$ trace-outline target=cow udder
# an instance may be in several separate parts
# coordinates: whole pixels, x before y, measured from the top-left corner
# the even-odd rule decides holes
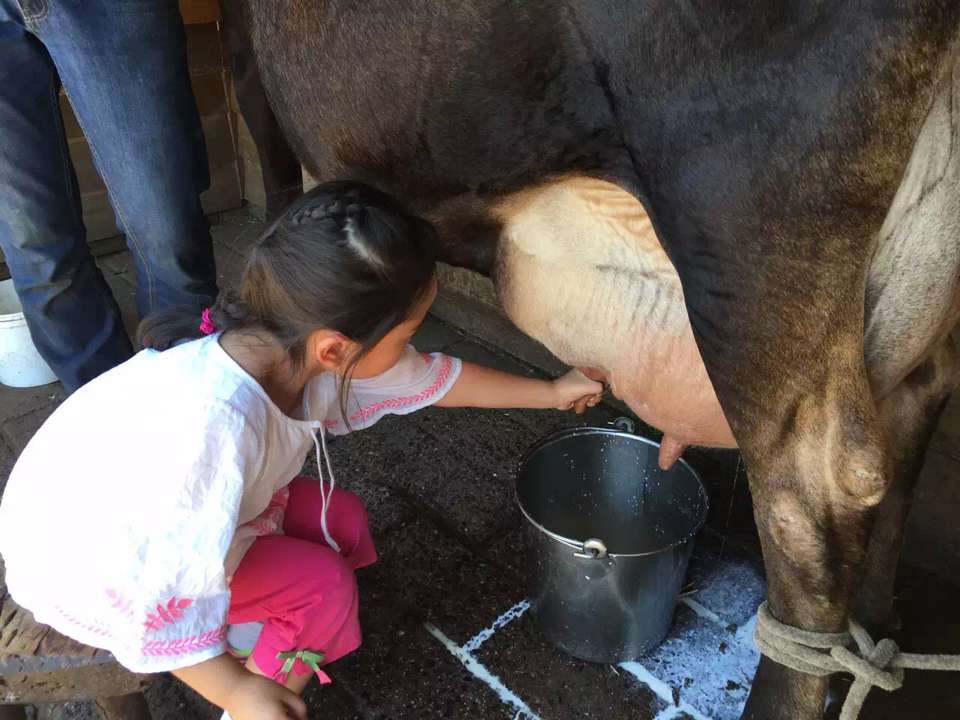
[[[494,210],[504,226],[493,275],[505,312],[520,329],[540,341],[564,362],[603,377],[613,392],[646,422],[664,432],[660,464],[671,465],[687,445],[735,447],[735,441],[721,409],[695,343],[686,312],[679,278],[658,240],[643,206],[631,195],[611,183],[576,176],[514,194]]]

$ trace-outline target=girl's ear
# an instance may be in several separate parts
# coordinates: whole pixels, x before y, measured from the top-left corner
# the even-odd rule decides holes
[[[337,332],[326,330],[321,330],[312,333],[308,340],[308,353],[313,364],[317,366],[324,371],[337,372],[346,367],[350,359],[357,350],[357,344]]]

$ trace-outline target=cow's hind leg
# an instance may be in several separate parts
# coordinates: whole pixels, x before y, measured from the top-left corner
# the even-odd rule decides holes
[[[819,632],[836,632],[845,629],[852,595],[859,579],[866,548],[872,511],[885,495],[890,475],[881,427],[862,371],[851,376],[841,371],[838,361],[819,388],[800,398],[788,400],[775,432],[755,431],[744,451],[751,469],[751,484],[769,584],[769,607],[775,618],[788,625]],[[801,673],[762,657],[744,716],[752,720],[819,720],[822,714],[828,679]]]
[[[767,576],[769,611],[781,623],[812,632],[835,633],[846,630],[854,591],[860,582],[873,513],[885,496],[893,474],[885,430],[864,360],[864,295],[872,241],[884,215],[879,206],[873,214],[836,204],[828,221],[799,207],[783,215],[789,226],[771,212],[769,220],[736,234],[736,244],[721,235],[703,233],[711,241],[672,246],[667,242],[682,281],[689,317],[705,364],[746,463]],[[829,679],[796,670],[763,656],[743,715],[750,720],[821,720]],[[667,217],[662,237],[667,239],[684,227],[688,215]]]
[[[846,630],[853,592],[860,579],[873,512],[885,496],[891,476],[891,463],[883,426],[864,361],[863,292],[868,248],[847,248],[847,257],[826,267],[818,258],[768,250],[747,255],[733,249],[718,259],[709,273],[699,271],[695,259],[678,258],[690,315],[704,361],[746,461],[767,576],[769,611],[781,623],[809,631],[834,633]],[[763,656],[743,715],[750,720],[821,720],[829,679],[791,669]],[[836,238],[818,239],[812,234],[808,249],[835,252]],[[798,242],[791,249],[806,248]]]
[[[923,465],[926,452],[944,406],[956,383],[960,361],[953,339],[948,339],[890,393],[879,402],[879,409],[888,433],[894,465],[891,485],[886,496],[877,509],[864,566],[863,580],[858,591],[855,612],[858,618],[870,628],[878,631],[893,630],[897,625],[894,603],[894,588],[904,529],[916,480]]]

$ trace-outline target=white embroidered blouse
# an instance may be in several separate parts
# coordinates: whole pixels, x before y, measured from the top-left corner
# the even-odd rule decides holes
[[[80,389],[61,405],[35,435],[12,470],[0,509],[0,552],[6,564],[6,583],[14,600],[34,613],[36,619],[83,643],[110,650],[123,665],[137,672],[156,672],[194,665],[224,652],[230,577],[256,536],[281,532],[287,484],[297,475],[320,427],[336,435],[348,432],[339,407],[337,380],[331,375],[319,376],[305,388],[302,420],[284,415],[255,380],[229,357],[214,335],[161,352],[144,351]],[[407,414],[441,400],[459,377],[460,361],[441,354],[421,355],[410,346],[396,366],[379,376],[352,382],[350,428],[368,428],[385,414]]]

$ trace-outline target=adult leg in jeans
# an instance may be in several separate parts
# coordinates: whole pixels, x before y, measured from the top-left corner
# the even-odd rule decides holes
[[[0,242],[37,348],[69,392],[131,356],[132,349],[115,300],[87,248],[76,178],[69,157],[58,101],[59,78],[46,48],[26,28],[16,0],[0,0]]]
[[[208,225],[198,197],[209,185],[206,150],[186,64],[185,35],[177,3],[172,0],[142,0],[119,3],[112,0],[31,0],[26,22],[47,47],[86,136],[136,263],[138,284],[137,301],[141,316],[174,306],[189,306],[197,311],[212,303],[217,293],[213,254]]]

